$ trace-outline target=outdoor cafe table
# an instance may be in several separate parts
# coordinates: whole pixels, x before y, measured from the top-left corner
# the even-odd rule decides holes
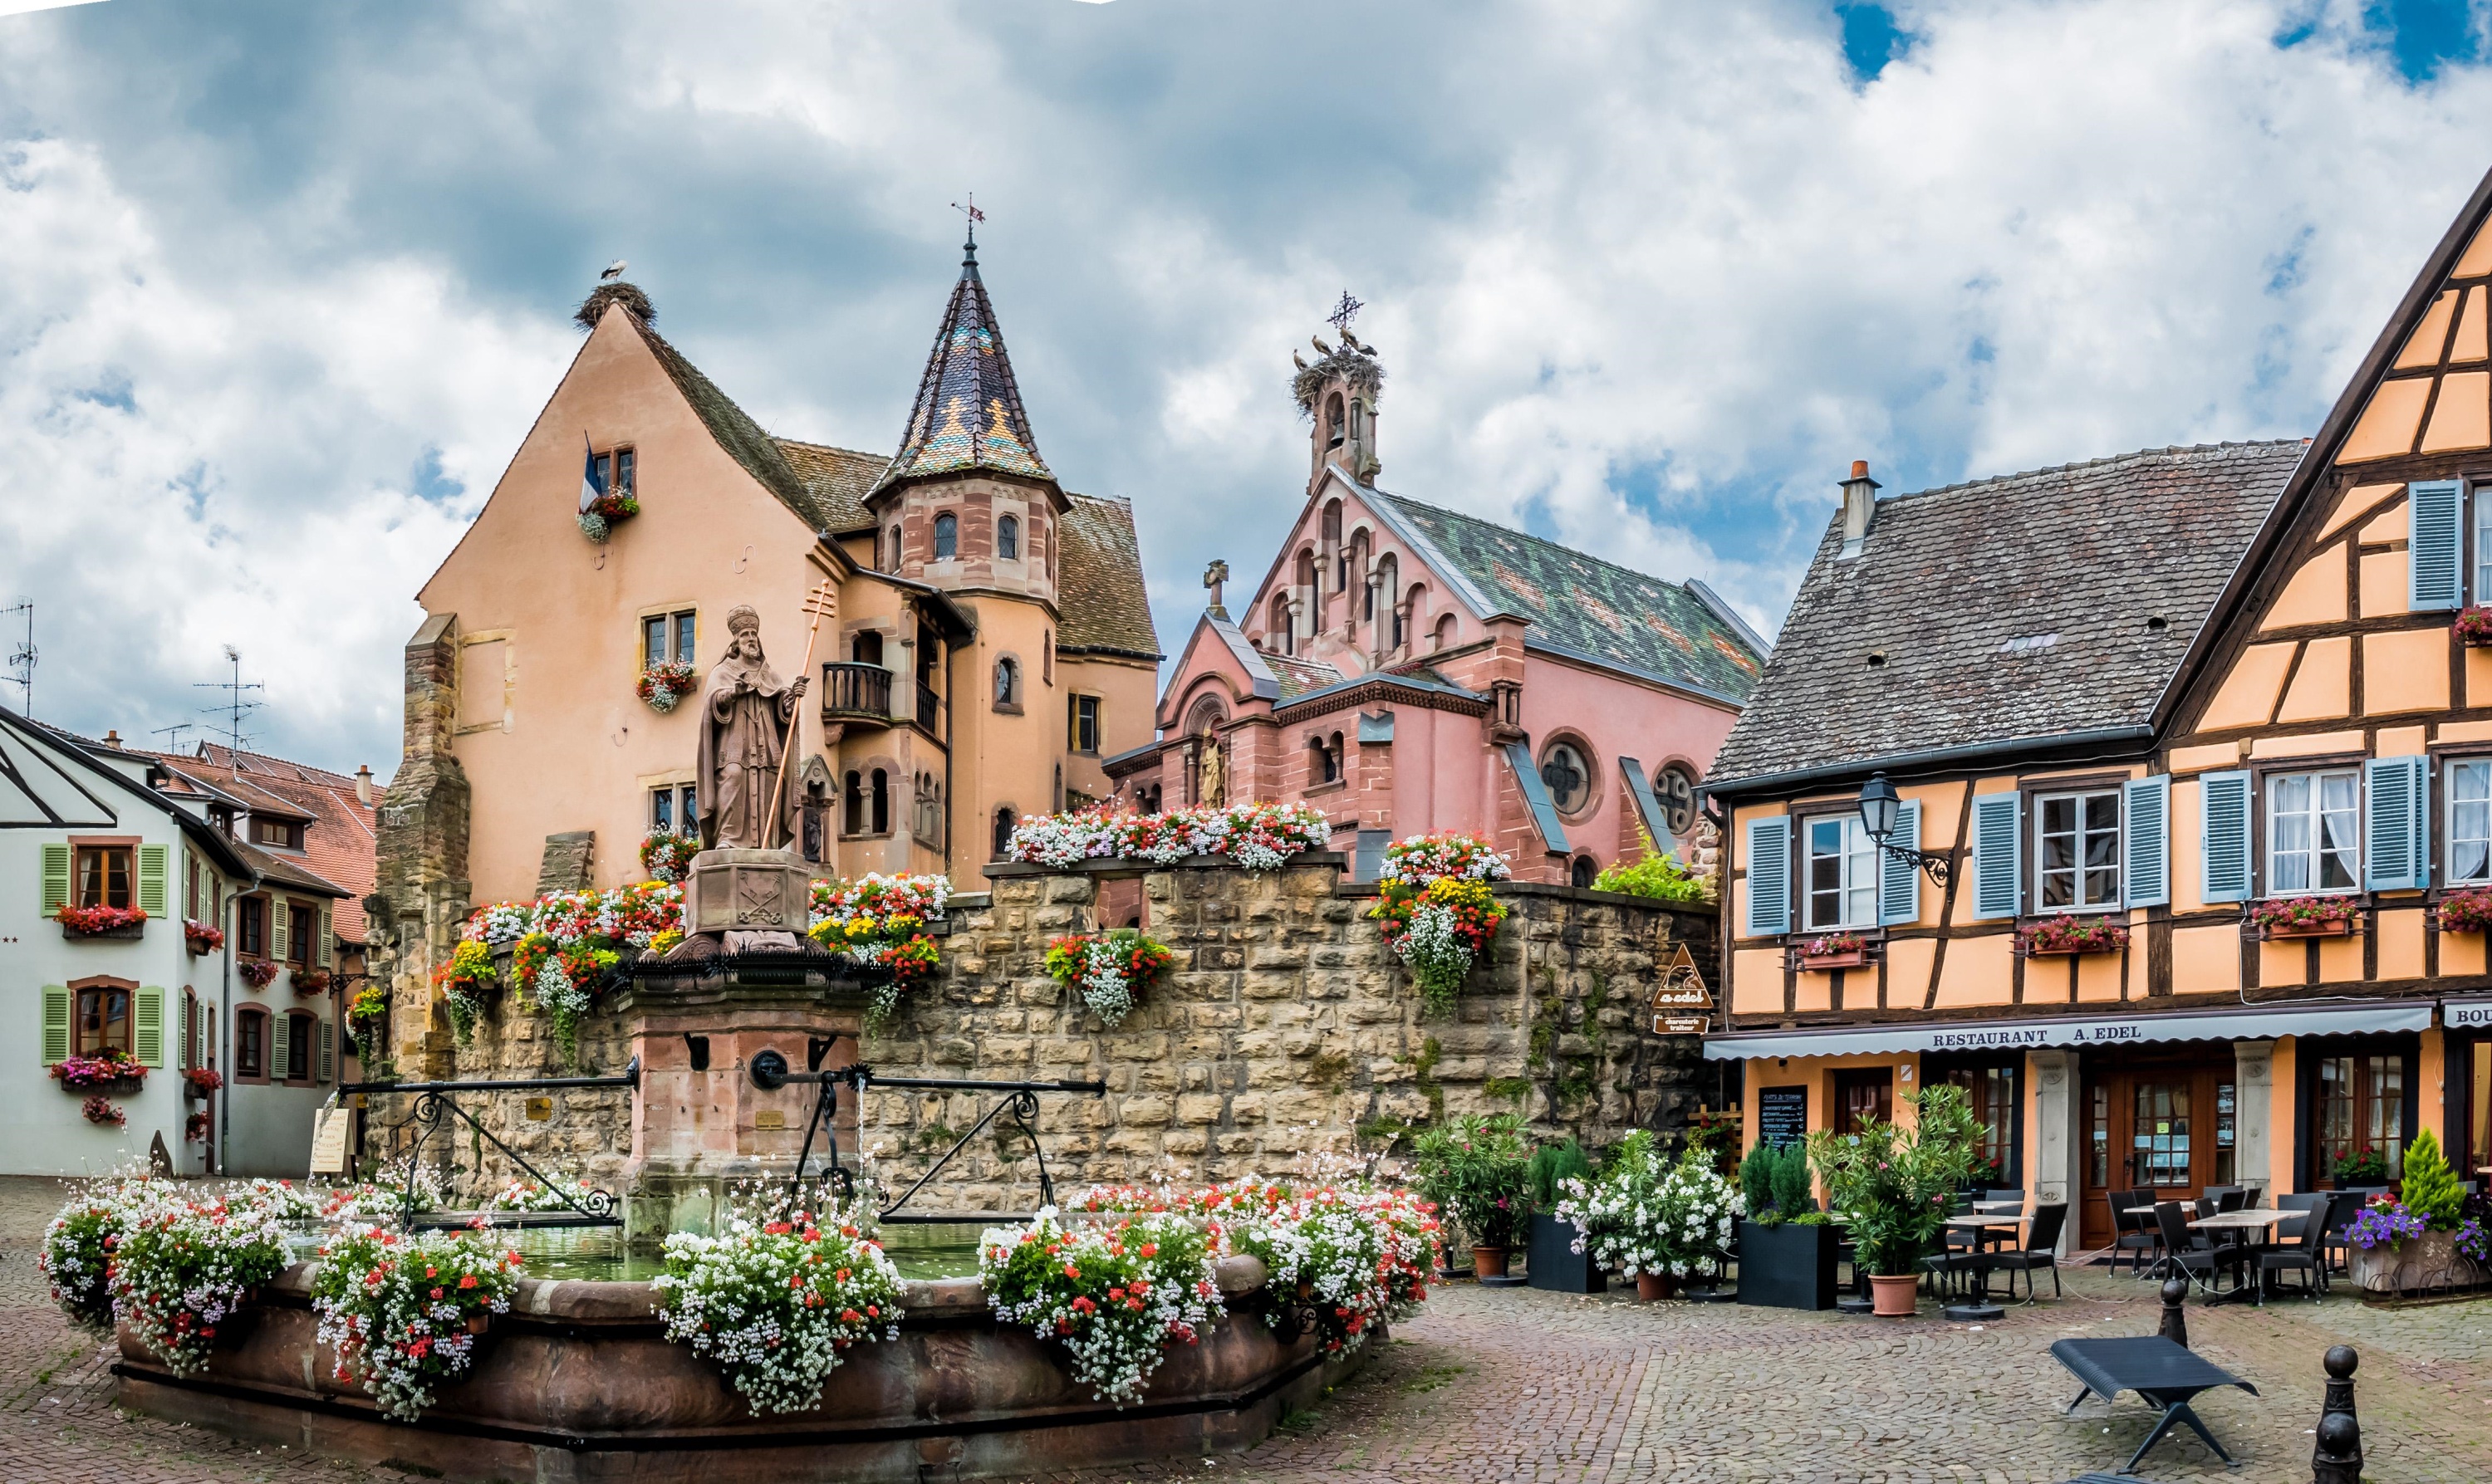
[[[2304,1213],[2285,1211],[2274,1208],[2238,1210],[2191,1220],[2185,1224],[2191,1229],[2216,1232],[2256,1231],[2265,1232],[2287,1220],[2300,1220]],[[2205,1301],[2210,1303],[2235,1302],[2253,1292],[2252,1285],[2245,1284],[2230,1292],[2220,1294],[2202,1289]],[[2129,1215],[2152,1216],[2156,1208],[2150,1206],[2129,1208]]]
[[[2001,1213],[1949,1216],[1943,1224],[1949,1229],[1973,1231],[1979,1233],[1979,1246],[1971,1254],[1983,1292],[1987,1293],[1988,1265],[1981,1261],[1982,1255],[1988,1250],[1992,1234],[1999,1232],[2011,1240],[2019,1228],[2031,1221],[2030,1215]]]
[[[2185,1423],[2228,1465],[2233,1461],[2189,1406],[2202,1391],[2231,1384],[2258,1396],[2253,1385],[2227,1373],[2179,1344],[2160,1336],[2062,1339],[2051,1345],[2051,1353],[2083,1382],[2083,1388],[2065,1410],[2071,1412],[2091,1394],[2111,1402],[2121,1390],[2134,1391],[2148,1404],[2162,1410],[2162,1416],[2120,1472],[2133,1473],[2138,1464],[2177,1422]]]

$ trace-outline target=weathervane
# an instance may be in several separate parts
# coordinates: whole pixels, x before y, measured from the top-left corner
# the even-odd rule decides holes
[[[1363,304],[1345,289],[1337,305],[1327,318],[1338,334],[1347,335],[1358,312],[1363,308]]]
[[[987,220],[986,214],[974,206],[974,193],[969,193],[964,202],[951,203],[953,209],[964,213],[967,224],[969,244],[974,245],[974,225]]]

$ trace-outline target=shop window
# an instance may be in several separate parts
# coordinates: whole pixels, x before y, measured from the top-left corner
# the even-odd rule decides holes
[[[2195,1187],[2192,1167],[2192,1087],[2187,1080],[2137,1082],[2133,1087],[2132,1173],[2141,1188],[2155,1189]]]
[[[2117,789],[2041,796],[2036,802],[2036,903],[2042,911],[2061,911],[2115,908],[2121,905],[2120,842],[2121,797]]]
[[[2091,1088],[2088,1151],[2089,1171],[2088,1185],[2094,1190],[2107,1189],[2111,1184],[2111,1105],[2110,1088],[2098,1083]]]
[[[266,1010],[256,1007],[244,1007],[236,1011],[234,1036],[235,1071],[238,1078],[248,1080],[266,1080],[267,1064],[269,1017]]]
[[[2354,891],[2360,883],[2358,834],[2359,804],[2357,773],[2349,770],[2276,776],[2269,780],[2269,892],[2275,895]]]
[[[1970,1112],[1981,1125],[1977,1164],[1971,1177],[1973,1184],[1986,1187],[2008,1187],[2017,1183],[2021,1136],[2018,1070],[2014,1065],[1993,1064],[1950,1067],[1935,1074],[1930,1081],[1963,1089]]]
[[[126,908],[133,905],[133,849],[128,846],[80,846],[75,848],[76,905],[89,907],[100,906]]]
[[[127,1054],[132,1052],[132,992],[124,987],[99,986],[76,990],[74,1054],[83,1056],[95,1055],[108,1050]]]
[[[1857,815],[1820,816],[1807,821],[1803,883],[1806,895],[1806,928],[1820,930],[1868,927],[1876,921],[1877,870],[1876,849]]]
[[[2217,1085],[2216,1092],[2213,1164],[2214,1185],[2231,1185],[2236,1183],[2237,1158],[2238,1110],[2235,1084],[2226,1083]]]
[[[2406,1080],[2405,1056],[2395,1054],[2324,1056],[2316,1060],[2317,1175],[2338,1188],[2388,1184],[2402,1178]]]
[[[2492,1039],[2477,1039],[2467,1049],[2465,1065],[2468,1069],[2467,1134],[2465,1157],[2459,1164],[2460,1171],[2477,1171],[2492,1163]]]
[[[1858,1132],[1871,1122],[1886,1123],[1892,1120],[1892,1071],[1888,1067],[1860,1070],[1839,1071],[1835,1074],[1834,1097],[1835,1134],[1846,1135]]]

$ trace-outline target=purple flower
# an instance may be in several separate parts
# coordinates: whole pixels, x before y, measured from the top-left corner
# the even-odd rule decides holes
[[[2365,1250],[2395,1246],[2408,1239],[2420,1237],[2425,1230],[2424,1220],[2401,1203],[2384,1202],[2365,1207],[2346,1228],[2346,1239],[2352,1246]]]

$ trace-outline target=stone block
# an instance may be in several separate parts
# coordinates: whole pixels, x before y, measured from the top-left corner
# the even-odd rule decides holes
[[[1117,1107],[1117,1117],[1120,1125],[1143,1128],[1164,1127],[1171,1121],[1172,1104],[1165,1097],[1149,1096],[1124,1098]],[[1176,1106],[1181,1113],[1184,1098]]]
[[[1206,1125],[1218,1123],[1223,1119],[1225,1098],[1218,1095],[1191,1093],[1179,1096],[1176,1105],[1176,1117],[1179,1122],[1192,1125]]]
[[[1094,899],[1095,889],[1094,879],[1085,874],[1076,873],[1051,876],[1039,878],[1043,883],[1042,900],[1050,904],[1088,904]]]

